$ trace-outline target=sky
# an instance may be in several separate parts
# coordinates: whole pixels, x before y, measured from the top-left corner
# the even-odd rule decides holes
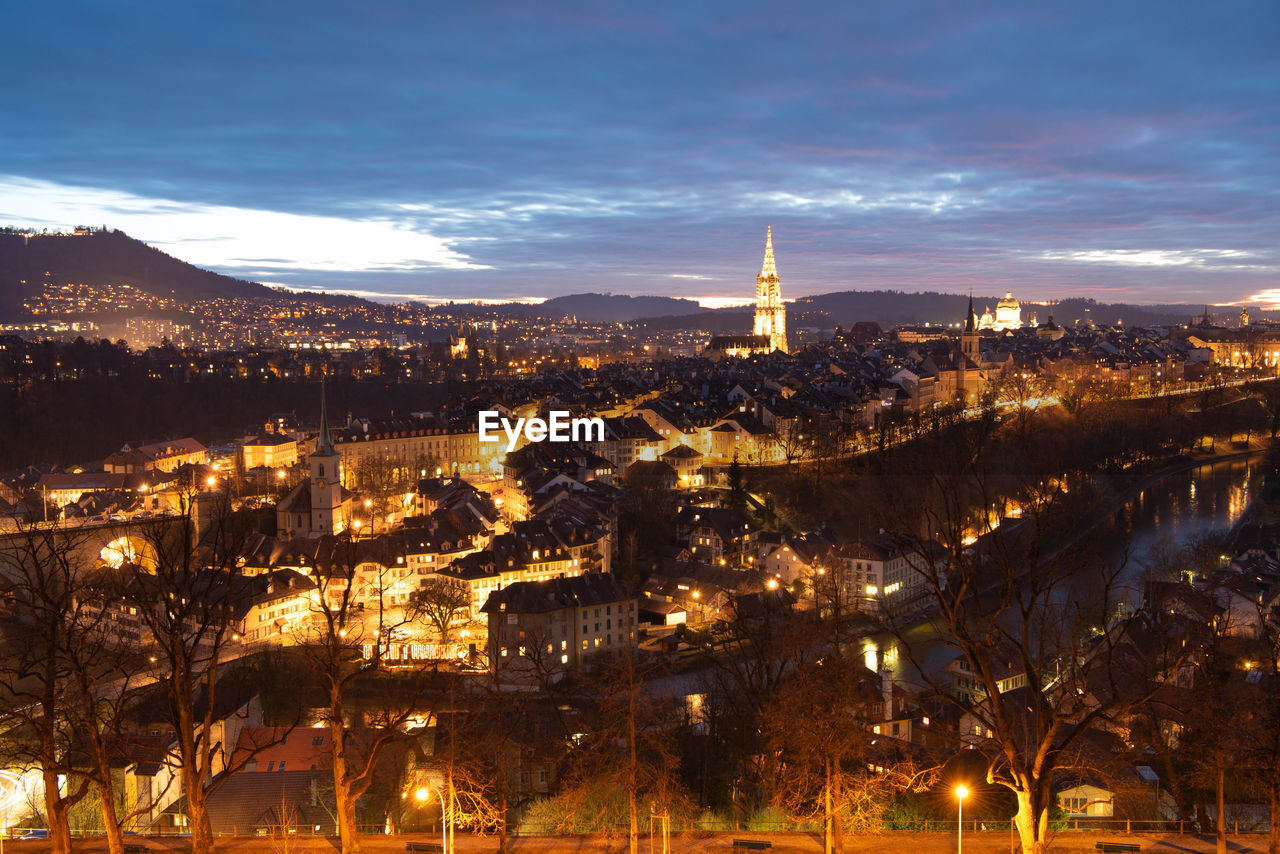
[[[26,4],[7,20],[0,66],[7,82],[0,112],[0,225],[64,228],[84,223],[118,228],[185,260],[239,277],[294,287],[448,299],[531,299],[585,291],[727,299],[752,297],[769,224],[785,296],[884,288],[1133,302],[1280,302],[1280,3],[1259,2],[721,2],[306,2],[94,2]]]

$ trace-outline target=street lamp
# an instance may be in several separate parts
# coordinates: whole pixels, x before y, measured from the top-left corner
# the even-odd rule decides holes
[[[444,791],[441,787],[440,794],[442,811],[441,815],[442,825],[442,839],[441,852],[447,851],[448,845],[447,824],[446,807],[444,797]],[[430,797],[430,788],[424,785],[418,787],[414,793],[415,798],[421,807]]]
[[[966,785],[961,784],[956,787],[955,792],[958,802],[957,854],[962,854],[962,832],[963,810],[963,799],[969,795],[969,790]]]

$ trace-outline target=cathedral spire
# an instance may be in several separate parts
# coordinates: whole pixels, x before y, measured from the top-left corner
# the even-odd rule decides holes
[[[778,277],[772,244],[771,225],[767,227],[766,244],[764,258],[760,274],[760,278],[765,279],[777,279]]]
[[[976,321],[973,303],[972,290],[969,297],[968,311],[966,316],[965,331],[970,332],[975,331]]]
[[[772,231],[771,226],[767,227],[765,252],[761,272],[757,277],[756,304],[754,328],[754,335],[768,337],[771,350],[787,351],[785,307],[781,295],[781,283],[777,272],[772,243]]]

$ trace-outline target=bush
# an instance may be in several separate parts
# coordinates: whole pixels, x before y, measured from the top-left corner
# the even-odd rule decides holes
[[[924,827],[924,822],[930,818],[929,813],[922,801],[920,795],[909,793],[904,793],[897,796],[883,817],[883,829],[890,831],[921,831]]]

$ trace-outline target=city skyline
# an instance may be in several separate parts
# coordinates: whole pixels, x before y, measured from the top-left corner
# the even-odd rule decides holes
[[[1117,302],[1257,303],[1278,287],[1275,104],[1280,68],[1273,51],[1280,15],[1265,3],[1230,8],[1073,6],[1070,11],[993,5],[872,12],[830,5],[780,11],[764,5],[633,11],[609,5],[427,10],[387,3],[349,20],[316,5],[209,14],[199,10],[131,8],[116,16],[90,6],[34,9],[13,24],[5,68],[12,80],[10,131],[0,139],[0,223],[41,228],[105,223],[203,267],[267,283],[395,298],[526,300],[586,291],[748,300],[763,228],[773,225],[790,298],[842,290],[1013,291],[1027,301],[1082,296]]]

